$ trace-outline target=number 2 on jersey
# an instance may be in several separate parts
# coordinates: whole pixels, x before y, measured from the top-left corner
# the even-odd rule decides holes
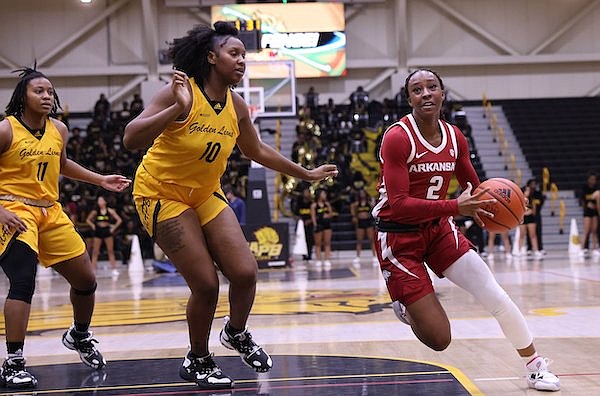
[[[438,192],[439,192],[443,185],[444,180],[442,176],[436,175],[437,176],[433,176],[430,180],[430,185],[427,191],[427,194],[426,199],[433,200],[438,200],[440,197]]]

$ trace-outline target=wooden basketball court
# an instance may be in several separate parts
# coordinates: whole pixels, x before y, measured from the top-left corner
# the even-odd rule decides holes
[[[111,277],[109,271],[100,270],[96,309],[92,331],[109,363],[104,371],[93,371],[80,363],[77,354],[63,347],[59,338],[72,321],[67,284],[59,277],[43,270],[39,275],[25,350],[30,370],[40,380],[37,390],[16,392],[0,387],[0,395],[185,395],[189,394],[282,395],[511,395],[538,394],[526,387],[523,364],[492,318],[466,293],[444,280],[436,280],[435,286],[451,320],[454,340],[445,352],[431,351],[417,341],[409,327],[396,320],[381,276],[370,257],[363,258],[359,266],[352,265],[352,257],[342,257],[332,260],[332,269],[325,269],[300,260],[291,269],[261,270],[256,301],[249,324],[255,340],[273,355],[275,368],[268,374],[257,374],[243,364],[239,357],[219,344],[218,335],[227,311],[227,282],[223,279],[219,306],[211,335],[211,347],[221,368],[236,380],[236,389],[223,392],[206,392],[178,378],[178,368],[189,344],[184,312],[188,290],[179,274],[129,273],[124,267],[118,277]],[[541,260],[501,258],[489,263],[502,285],[526,314],[540,353],[554,361],[550,369],[561,378],[563,395],[600,395],[600,308],[600,264],[597,259],[570,258],[567,254],[551,253]],[[4,299],[8,285],[5,277],[0,277],[0,287]],[[4,323],[0,321],[0,334],[4,334]]]

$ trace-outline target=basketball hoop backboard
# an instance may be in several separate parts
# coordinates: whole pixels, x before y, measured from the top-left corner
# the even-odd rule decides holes
[[[246,61],[246,72],[241,85],[235,89],[246,101],[248,105],[256,107],[256,117],[292,116],[296,116],[296,93],[294,63],[293,61]]]

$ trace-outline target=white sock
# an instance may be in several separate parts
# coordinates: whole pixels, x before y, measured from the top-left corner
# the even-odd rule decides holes
[[[23,357],[23,351],[22,349],[18,349],[15,353],[7,353],[7,358],[22,357]]]
[[[533,355],[526,357],[522,357],[522,359],[525,363],[526,368],[531,372],[538,371],[540,367],[543,362],[543,359],[539,356],[537,352],[536,351]]]

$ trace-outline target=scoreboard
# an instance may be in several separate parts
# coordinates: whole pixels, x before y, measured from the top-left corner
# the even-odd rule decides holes
[[[261,50],[261,21],[252,19],[248,20],[237,19],[235,21],[235,25],[239,32],[239,37],[244,44],[248,52],[257,52]]]
[[[213,23],[219,21],[231,21],[236,25],[240,33],[240,37],[247,47],[247,60],[268,62],[277,61],[294,61],[296,78],[329,77],[346,75],[346,42],[344,5],[339,0],[335,2],[310,2],[279,4],[260,1],[252,4],[242,4],[216,5],[211,7],[211,19]]]

